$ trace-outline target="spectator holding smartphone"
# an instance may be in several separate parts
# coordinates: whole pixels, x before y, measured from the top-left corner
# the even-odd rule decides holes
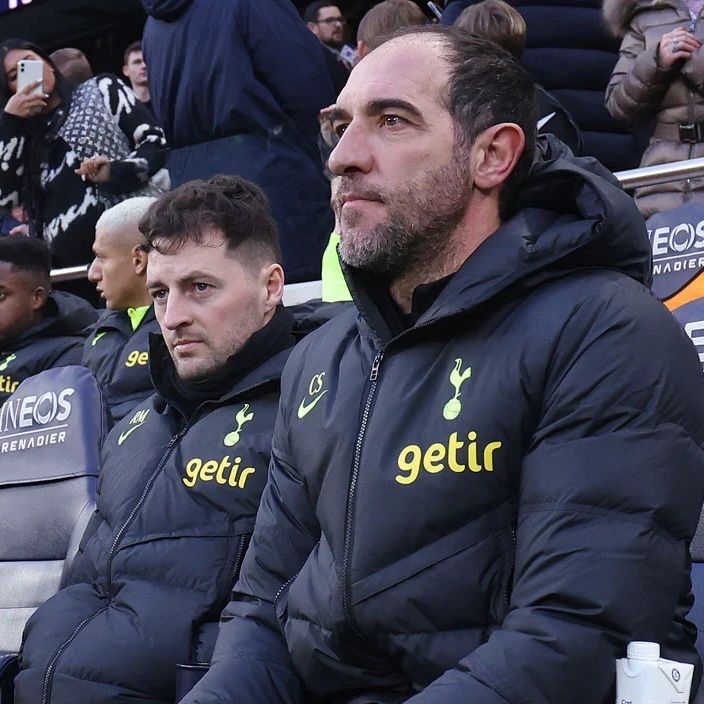
[[[59,267],[90,263],[96,221],[103,211],[130,196],[155,194],[157,190],[148,181],[164,163],[165,135],[131,91],[114,76],[102,74],[72,89],[44,49],[22,40],[12,39],[0,44],[0,97],[5,105],[0,117],[0,152],[3,158],[0,173],[0,206],[9,207],[22,203],[28,211],[31,233],[51,243],[53,265]],[[41,92],[35,94],[37,82],[17,90],[17,62],[23,60],[41,60],[44,65]],[[94,291],[88,282],[81,282],[74,291],[94,298]]]

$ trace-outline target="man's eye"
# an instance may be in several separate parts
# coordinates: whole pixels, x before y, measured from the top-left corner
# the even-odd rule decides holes
[[[151,293],[152,298],[156,301],[162,300],[166,298],[167,292],[165,289],[156,289],[158,290],[153,290]]]
[[[395,115],[384,115],[382,118],[382,122],[383,126],[388,127],[395,127],[402,124],[406,121],[399,116]]]
[[[199,292],[204,292],[210,288],[210,285],[206,283],[201,282],[197,282],[195,285],[196,290]]]
[[[333,130],[335,134],[336,134],[338,138],[342,137],[348,126],[348,124],[336,124],[338,125],[333,125]]]

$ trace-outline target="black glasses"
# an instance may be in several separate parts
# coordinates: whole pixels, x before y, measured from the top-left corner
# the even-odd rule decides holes
[[[315,23],[320,24],[320,23],[328,25],[338,24],[338,23],[344,26],[347,22],[347,19],[342,17],[333,17],[315,21]]]

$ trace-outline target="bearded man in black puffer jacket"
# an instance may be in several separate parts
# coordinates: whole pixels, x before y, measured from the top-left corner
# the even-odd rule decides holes
[[[341,314],[301,342],[287,363],[267,485],[241,575],[224,615],[210,671],[181,704],[372,704],[612,704],[616,662],[632,639],[659,642],[665,657],[701,665],[686,614],[691,603],[688,552],[704,494],[704,382],[696,352],[677,322],[649,290],[651,249],[639,211],[609,173],[592,160],[577,160],[559,144],[544,144],[532,172],[536,122],[532,79],[496,45],[457,31],[432,28],[410,30],[379,47],[356,66],[332,113],[332,127],[340,139],[329,160],[341,237],[340,251],[357,309]]]

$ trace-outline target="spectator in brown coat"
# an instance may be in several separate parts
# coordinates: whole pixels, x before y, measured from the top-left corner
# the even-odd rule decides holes
[[[695,0],[682,1],[664,0],[655,6],[650,0],[605,0],[604,16],[612,32],[623,37],[618,60],[606,91],[606,105],[613,117],[624,118],[634,125],[656,120],[655,130],[641,161],[641,166],[649,166],[704,156],[704,58],[701,47],[704,36],[704,24],[700,20],[703,2]],[[636,201],[644,217],[677,207],[690,200],[704,200],[704,178],[683,180],[637,189]]]

